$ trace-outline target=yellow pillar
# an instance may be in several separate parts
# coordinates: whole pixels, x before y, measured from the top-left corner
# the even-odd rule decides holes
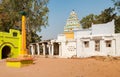
[[[23,14],[22,17],[22,46],[21,53],[19,54],[23,55],[27,54],[26,43],[26,18]]]

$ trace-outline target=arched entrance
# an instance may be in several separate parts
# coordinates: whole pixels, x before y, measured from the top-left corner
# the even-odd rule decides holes
[[[8,46],[4,46],[2,49],[2,59],[8,58],[10,53],[11,53],[11,48]]]

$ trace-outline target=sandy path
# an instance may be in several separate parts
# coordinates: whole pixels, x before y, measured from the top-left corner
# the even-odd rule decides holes
[[[25,67],[19,68],[14,68],[6,67],[5,62],[6,61],[0,61],[0,77],[120,77],[120,60],[118,61],[103,61],[92,59],[60,59],[44,58],[38,58],[35,62],[35,64]]]

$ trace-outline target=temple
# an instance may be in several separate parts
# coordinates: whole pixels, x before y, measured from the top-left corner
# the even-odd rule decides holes
[[[92,24],[91,28],[87,29],[83,29],[81,28],[79,20],[77,15],[74,10],[70,13],[70,15],[67,20],[66,25],[64,27],[64,31],[63,33],[58,35],[57,38],[58,39],[42,41],[37,43],[31,43],[30,46],[31,55],[42,55],[47,56],[45,55],[52,57],[67,58],[76,57],[81,58],[85,57],[98,56],[120,56],[120,33],[115,34],[115,25],[114,20],[111,21],[107,23],[101,24]]]
[[[80,23],[77,15],[74,10],[70,13],[69,19],[68,17],[65,27],[64,25],[64,35],[65,35],[67,39],[73,39],[74,37],[74,32],[72,31],[77,30],[81,29],[80,28]]]

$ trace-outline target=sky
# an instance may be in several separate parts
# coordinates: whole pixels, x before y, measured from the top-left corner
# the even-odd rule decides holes
[[[39,34],[38,32],[39,36],[42,36],[42,40],[55,39],[57,38],[57,35],[63,33],[65,24],[66,24],[66,20],[67,20],[69,16],[71,11],[74,9],[74,10],[77,14],[80,21],[83,17],[85,17],[90,14],[94,14],[99,15],[101,12],[102,11],[107,8],[112,7],[114,6],[112,0],[49,0],[48,6],[49,10],[48,16],[49,16],[48,22],[49,22],[47,27],[42,27],[42,30]]]

